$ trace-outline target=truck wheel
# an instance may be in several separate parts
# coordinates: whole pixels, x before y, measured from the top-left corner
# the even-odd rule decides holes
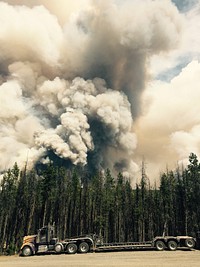
[[[73,243],[69,244],[68,243],[66,250],[69,254],[75,254],[77,251],[77,245]]]
[[[155,246],[158,251],[163,251],[165,247],[165,245],[163,241],[159,240],[157,242],[156,240]]]
[[[79,252],[82,253],[87,253],[89,251],[89,247],[88,243],[84,242],[82,242],[81,244],[80,242],[79,248]]]
[[[63,248],[61,244],[56,244],[54,248],[55,252],[57,253],[61,253],[63,250]]]
[[[191,239],[189,238],[185,240],[185,245],[189,248],[194,248],[195,247],[195,243],[194,239]]]
[[[177,242],[173,240],[170,240],[167,245],[168,245],[168,249],[171,251],[175,251],[177,248]]]
[[[25,257],[33,255],[32,254],[32,250],[30,246],[25,246],[24,248],[23,246],[22,252],[22,256],[26,256]]]

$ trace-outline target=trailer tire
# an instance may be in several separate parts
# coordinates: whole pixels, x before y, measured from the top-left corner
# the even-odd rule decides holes
[[[156,240],[155,246],[158,251],[163,251],[165,247],[165,245],[163,241],[159,240],[157,242]]]
[[[195,247],[195,243],[194,239],[188,238],[185,240],[185,243],[186,247],[190,248],[194,248]]]
[[[33,252],[30,246],[24,246],[22,250],[21,255],[25,257],[31,256],[33,253]]]
[[[79,248],[79,252],[82,253],[87,253],[89,251],[89,247],[88,243],[84,242],[82,242],[81,244],[80,242]]]
[[[56,244],[54,248],[55,252],[57,253],[61,253],[63,250],[63,248],[61,244]]]
[[[69,243],[71,244],[68,244],[66,250],[68,254],[75,254],[77,251],[77,245],[73,243]]]
[[[169,241],[168,241],[167,245],[169,250],[171,251],[175,251],[177,248],[177,242],[175,240],[171,240]]]

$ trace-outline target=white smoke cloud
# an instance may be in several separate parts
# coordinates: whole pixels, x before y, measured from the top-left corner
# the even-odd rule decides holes
[[[74,164],[92,164],[99,168],[107,168],[125,173],[133,174],[137,170],[137,165],[134,160],[134,152],[137,146],[137,138],[133,130],[134,119],[140,114],[141,104],[140,100],[149,78],[148,69],[148,63],[152,55],[172,49],[177,45],[181,28],[181,20],[177,9],[167,0],[161,1],[127,1],[120,5],[112,1],[85,1],[80,6],[77,2],[69,7],[75,12],[66,12],[66,19],[60,9],[54,9],[57,4],[47,1],[37,1],[0,1],[0,15],[1,19],[0,36],[0,63],[1,79],[0,98],[1,102],[0,111],[0,154],[4,159],[0,164],[0,171],[11,166],[16,160],[21,167],[28,158],[31,167],[37,161],[43,162],[48,161],[48,152],[52,151],[61,158],[69,160]],[[58,1],[64,8],[69,1]]]
[[[37,151],[35,147],[33,135],[34,135],[35,129],[42,129],[41,125],[38,118],[33,116],[30,111],[30,108],[22,94],[22,90],[17,82],[13,80],[5,82],[1,85],[0,90],[0,101],[1,105],[0,112],[0,152],[2,158],[0,164],[0,169],[3,170],[9,167],[13,162],[18,161],[21,163],[26,161],[28,152],[30,155],[29,159],[30,167],[38,159],[38,155],[42,156],[42,150],[40,149]],[[29,151],[29,147],[30,149],[30,154]]]
[[[89,0],[80,0],[82,1],[76,0],[72,0],[74,1],[68,0],[19,0],[0,0],[0,2],[5,2],[11,5],[16,6],[21,6],[23,5],[31,8],[37,6],[43,6],[50,11],[50,13],[56,17],[61,25],[64,25],[69,19],[72,13],[74,13],[78,11],[88,5]]]
[[[60,56],[60,52],[63,41],[63,35],[62,30],[57,21],[56,18],[49,13],[48,10],[41,6],[35,7],[31,9],[24,6],[18,8],[14,8],[4,3],[0,3],[1,4],[0,13],[2,26],[0,28],[0,34],[1,38],[0,42],[1,56],[1,61],[11,62],[19,60],[24,61],[26,60],[46,63],[49,67],[56,67]]]
[[[190,62],[193,60],[199,60],[200,56],[199,48],[200,46],[200,37],[198,33],[200,30],[200,1],[197,0],[195,5],[189,10],[185,13],[183,13],[181,18],[182,20],[182,33],[180,37],[180,41],[179,45],[176,49],[172,50],[167,53],[163,53],[156,55],[151,58],[151,70],[152,74],[158,79],[162,78],[160,79],[166,78],[169,80],[173,78],[174,76],[178,75],[182,68],[186,66]],[[188,1],[188,3],[192,1]]]
[[[97,76],[104,79],[113,90],[122,90],[127,95],[130,102],[133,116],[137,116],[140,111],[140,99],[148,78],[148,60],[153,55],[176,47],[181,31],[181,20],[177,10],[169,1],[146,1],[139,1],[127,2],[121,6],[114,5],[114,1],[92,1],[93,5],[85,11],[78,13],[73,17],[71,22],[73,26],[76,25],[76,31],[70,24],[65,27],[65,36],[73,45],[70,51],[73,56],[73,60],[68,57],[67,66],[71,63],[71,72],[73,71],[74,75],[93,78]],[[74,57],[77,53],[77,47],[81,47],[78,55],[78,59],[74,61]],[[75,34],[73,35],[71,31],[72,27]]]
[[[148,110],[139,120],[137,125],[138,141],[139,145],[136,154],[141,156],[145,154],[146,161],[148,162],[149,168],[152,175],[156,176],[155,170],[153,172],[153,166],[157,173],[159,168],[163,171],[166,166],[173,168],[175,168],[175,162],[188,163],[188,157],[191,152],[196,153],[199,158],[200,154],[200,108],[199,104],[200,94],[199,86],[200,82],[200,65],[198,61],[193,61],[184,68],[180,74],[169,82],[165,82],[155,81],[145,94],[145,101],[150,102]]]

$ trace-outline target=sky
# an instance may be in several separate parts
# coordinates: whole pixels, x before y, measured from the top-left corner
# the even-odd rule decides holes
[[[0,136],[0,172],[2,173],[16,162],[23,167],[27,161],[30,168],[40,161],[42,165],[56,158],[62,159],[63,164],[69,164],[87,166],[91,169],[95,167],[103,170],[109,168],[116,173],[120,171],[134,180],[141,174],[141,161],[145,160],[147,174],[150,180],[155,181],[161,172],[167,169],[175,169],[178,164],[187,164],[189,155],[192,152],[200,156],[200,62],[200,0],[161,0],[108,0],[84,0],[80,1],[58,0],[8,0],[0,2]]]
[[[198,34],[200,27],[200,1],[174,1],[181,13],[182,19],[182,31],[179,37],[180,39],[177,49],[170,52],[166,55],[157,55],[151,59],[151,70],[153,74],[153,78],[146,87],[143,97],[143,107],[144,113],[139,119],[136,128],[138,135],[138,146],[137,155],[144,155],[147,163],[147,172],[154,174],[161,172],[167,169],[174,169],[180,164],[188,165],[188,156],[192,152],[200,156],[200,122],[199,118],[200,76],[200,66],[199,62],[200,54],[200,39]]]

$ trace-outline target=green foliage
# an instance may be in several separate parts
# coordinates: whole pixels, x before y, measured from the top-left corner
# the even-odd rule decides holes
[[[6,255],[14,255],[16,253],[17,249],[17,247],[15,243],[14,242],[10,242],[7,248],[6,249]]]
[[[36,233],[37,229],[49,223],[55,223],[57,235],[62,239],[67,237],[92,233],[103,235],[105,242],[132,241],[138,241],[151,240],[154,236],[163,234],[176,235],[182,235],[186,234],[195,235],[195,233],[200,227],[200,206],[198,205],[200,192],[200,164],[196,155],[192,153],[189,157],[189,165],[185,169],[173,171],[168,171],[161,175],[159,188],[151,186],[143,168],[140,182],[133,189],[129,180],[125,179],[120,172],[116,178],[111,174],[110,170],[106,170],[105,173],[98,172],[92,177],[84,173],[80,169],[68,170],[64,168],[58,168],[51,164],[47,165],[45,169],[38,174],[34,169],[28,172],[26,170],[20,170],[16,164],[4,174],[0,188],[0,253],[12,254],[18,252],[22,243],[22,239],[24,235]]]

